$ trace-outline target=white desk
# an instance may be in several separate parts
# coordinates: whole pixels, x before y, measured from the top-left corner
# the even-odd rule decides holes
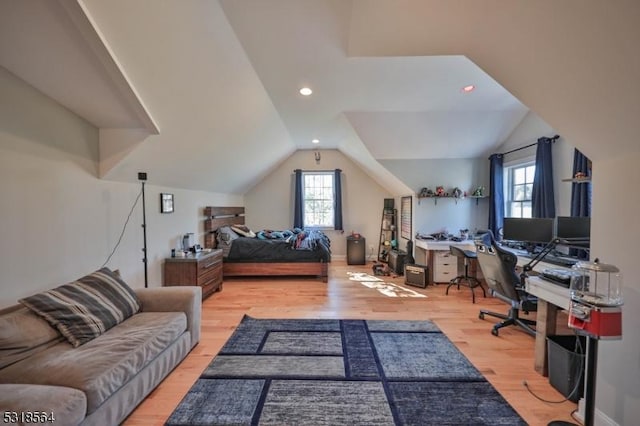
[[[457,241],[453,241],[421,240],[417,239],[415,243],[415,247],[420,248],[426,250],[443,250],[448,251],[450,246],[454,246],[459,247],[463,249],[475,251],[475,244],[473,240],[466,240],[458,242]]]
[[[465,250],[471,250],[475,251],[475,244],[473,240],[455,241],[419,240],[417,239],[415,243],[416,252],[415,256],[417,264],[423,264],[428,266],[428,284],[434,284],[434,267],[435,263],[434,258],[434,254],[439,251],[450,251],[450,246],[455,246]],[[477,267],[476,266],[476,262],[471,262],[471,275],[475,276]]]

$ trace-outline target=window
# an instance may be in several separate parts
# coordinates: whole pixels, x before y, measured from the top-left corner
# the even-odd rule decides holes
[[[304,227],[334,228],[334,172],[303,172],[303,209]]]
[[[506,192],[506,217],[532,218],[532,190],[535,171],[535,163],[530,162],[523,164],[519,164],[505,169],[507,175],[505,180],[507,185]]]

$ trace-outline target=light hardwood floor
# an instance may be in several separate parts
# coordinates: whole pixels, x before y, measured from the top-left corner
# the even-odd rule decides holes
[[[244,315],[260,318],[308,318],[433,320],[530,425],[544,425],[553,420],[575,421],[570,417],[577,405],[568,401],[556,404],[539,401],[526,390],[523,381],[540,397],[553,401],[561,401],[563,396],[550,386],[547,379],[533,370],[534,338],[514,327],[501,329],[499,337],[492,336],[489,329],[497,319],[490,317],[478,319],[478,309],[485,308],[504,313],[509,309],[505,303],[491,297],[483,298],[476,288],[476,303],[472,305],[470,289],[463,287],[458,291],[454,286],[445,296],[445,285],[441,284],[423,289],[403,285],[403,277],[379,277],[385,281],[371,281],[371,262],[364,266],[347,265],[344,261],[333,261],[330,266],[328,283],[307,279],[236,279],[224,281],[224,290],[203,301],[202,339],[188,356],[147,398],[127,419],[125,425],[162,425],[204,369],[211,361],[234,330]],[[566,316],[559,319],[566,322]]]

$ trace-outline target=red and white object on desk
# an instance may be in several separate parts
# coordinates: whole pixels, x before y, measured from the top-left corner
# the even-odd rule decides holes
[[[581,275],[576,279],[572,280],[570,289],[571,297],[568,325],[578,333],[594,339],[616,340],[622,338],[622,307],[623,303],[622,286],[622,276],[616,266],[600,263],[597,258],[594,262],[579,262],[573,268]]]
[[[595,258],[594,262],[578,262],[574,267],[581,275],[578,279],[572,280],[570,291],[571,297],[569,316],[569,326],[579,334],[587,336],[588,340],[588,352],[586,369],[585,396],[585,409],[584,426],[593,426],[595,421],[595,402],[598,350],[598,343],[600,339],[617,340],[622,339],[622,307],[623,303],[622,286],[622,277],[618,268],[612,265],[602,264]]]

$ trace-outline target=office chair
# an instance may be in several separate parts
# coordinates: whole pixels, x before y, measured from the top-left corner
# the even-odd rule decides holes
[[[472,303],[475,303],[475,288],[480,287],[483,293],[483,296],[486,297],[486,293],[479,280],[475,277],[469,275],[469,264],[472,259],[477,259],[477,256],[475,252],[468,250],[464,250],[454,246],[450,246],[450,250],[451,254],[464,261],[464,274],[456,277],[450,281],[448,286],[447,286],[445,294],[448,295],[449,288],[456,285],[459,291],[461,283],[470,288],[472,293]]]
[[[484,277],[493,296],[512,305],[507,315],[480,309],[479,318],[484,319],[485,314],[504,320],[494,325],[491,332],[494,336],[498,336],[500,328],[511,325],[517,325],[530,335],[535,336],[535,321],[519,317],[521,311],[526,314],[537,311],[537,299],[525,292],[521,286],[520,279],[515,270],[517,259],[516,255],[499,247],[494,239],[493,234],[489,231],[476,241],[477,257]]]

